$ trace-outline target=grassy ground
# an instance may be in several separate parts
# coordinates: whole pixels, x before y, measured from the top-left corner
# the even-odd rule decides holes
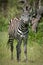
[[[14,41],[14,53],[13,54],[14,54],[14,59],[13,60],[11,60],[10,49],[8,49],[8,47],[7,47],[8,33],[7,32],[4,32],[4,31],[7,31],[9,25],[9,22],[11,18],[14,18],[16,16],[17,17],[21,16],[17,14],[21,14],[22,11],[19,9],[21,7],[21,4],[17,4],[17,2],[16,2],[17,0],[11,1],[9,0],[9,3],[8,3],[8,9],[7,9],[7,12],[5,13],[4,12],[0,12],[0,31],[3,31],[3,32],[0,32],[0,65],[43,65],[43,17],[38,27],[38,31],[37,34],[31,33],[31,32],[29,32],[28,45],[27,45],[27,52],[28,52],[27,56],[28,56],[28,62],[23,62],[24,59],[23,42],[21,47],[22,47],[22,52],[21,52],[21,61],[18,63],[16,59],[16,44],[17,44],[17,41],[16,40]],[[23,7],[23,5],[22,6]],[[18,7],[19,7],[19,8]],[[18,9],[17,9],[18,8]],[[6,16],[5,15],[6,15]]]
[[[14,44],[15,42],[14,47],[14,54],[13,52],[14,56],[14,58],[15,59],[11,60],[10,55],[10,49],[8,49],[7,44],[8,37],[8,33],[6,32],[0,32],[0,65],[43,65],[43,44],[40,45],[36,42],[32,41],[32,43],[29,42],[29,37],[28,39],[27,52],[28,52],[27,57],[28,55],[28,61],[27,62],[23,62],[24,58],[23,46],[23,42],[22,44],[21,48],[22,47],[21,57],[21,61],[18,63],[16,59],[16,45],[17,43],[15,39]]]

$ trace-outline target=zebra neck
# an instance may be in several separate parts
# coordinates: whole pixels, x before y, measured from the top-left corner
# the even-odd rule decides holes
[[[25,25],[22,21],[19,26],[17,31],[18,31],[19,34],[24,35],[28,33],[28,26],[25,26]]]
[[[28,30],[28,26],[27,26],[22,22],[18,28],[20,31],[25,32]]]
[[[19,35],[26,35],[29,31],[28,30],[24,32],[22,32],[22,31],[18,29],[17,32]]]

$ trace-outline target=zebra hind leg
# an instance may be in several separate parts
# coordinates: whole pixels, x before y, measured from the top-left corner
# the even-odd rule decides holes
[[[9,38],[7,42],[7,45],[10,45],[10,43],[12,40],[11,34],[10,36],[9,34]]]
[[[13,37],[9,37],[8,44],[10,45],[11,55],[11,61],[13,58],[13,42],[14,38]]]
[[[11,61],[13,58],[13,39],[10,45],[11,45]]]

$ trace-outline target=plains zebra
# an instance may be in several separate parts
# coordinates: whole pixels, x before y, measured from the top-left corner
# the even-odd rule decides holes
[[[11,48],[11,59],[13,59],[13,42],[15,38],[17,40],[17,44],[16,48],[17,52],[17,58],[18,62],[20,59],[21,47],[22,39],[24,42],[24,47],[25,59],[27,59],[27,44],[28,32],[29,32],[28,28],[30,20],[30,16],[29,16],[27,8],[29,7],[26,7],[25,11],[23,13],[20,18],[21,19],[14,18],[13,20],[12,18],[9,26],[9,36],[8,43],[10,44]]]

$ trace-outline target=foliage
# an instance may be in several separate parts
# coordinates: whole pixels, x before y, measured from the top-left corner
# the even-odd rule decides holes
[[[17,2],[20,0],[8,0],[7,10],[4,12],[5,11],[0,11],[0,65],[43,65],[43,18],[41,19],[38,26],[38,30],[37,33],[32,32],[30,27],[28,37],[28,39],[27,52],[28,62],[23,62],[24,58],[24,51],[23,50],[24,48],[22,43],[21,49],[22,47],[21,52],[22,50],[21,57],[21,61],[18,63],[16,59],[16,46],[17,42],[18,41],[14,40],[14,54],[13,52],[14,58],[12,62],[10,58],[11,57],[10,53],[11,55],[10,49],[7,48],[8,35],[8,31],[9,23],[10,19],[16,17],[20,17],[21,12],[22,12],[20,7],[23,7],[25,5],[20,6],[22,5]],[[30,2],[32,5],[33,1],[33,0],[30,0]],[[0,0],[0,1],[1,1],[2,0]],[[0,2],[0,4],[1,4],[1,3]],[[29,1],[29,0],[28,0],[28,1]]]
[[[8,31],[9,22],[11,18],[18,17],[20,17],[20,15],[22,12],[21,7],[25,6],[20,3],[19,4],[19,0],[8,0],[8,3],[6,12],[2,12],[4,11],[0,12],[0,31]],[[29,34],[29,38],[28,38],[31,43],[33,42],[31,41],[39,42],[37,43],[42,44],[43,42],[43,18],[42,18],[38,26],[38,32],[36,33],[32,32],[30,28]],[[34,1],[36,0],[30,0],[31,5],[33,2]],[[5,13],[6,15],[4,15]],[[6,13],[7,13],[8,14],[6,14]]]

